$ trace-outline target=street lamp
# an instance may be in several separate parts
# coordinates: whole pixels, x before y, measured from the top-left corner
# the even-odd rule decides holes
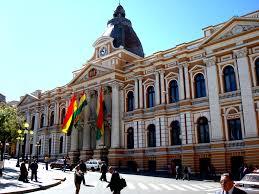
[[[32,139],[31,135],[33,135],[33,130],[28,130],[29,125],[28,124],[29,123],[24,123],[27,125],[23,125],[25,126],[24,134],[28,134],[29,142],[29,162],[28,169],[31,163],[31,139]],[[26,157],[27,159],[27,154]]]
[[[20,167],[20,148],[22,144],[23,140],[24,142],[24,137],[25,133],[28,133],[28,129],[29,125],[26,121],[23,125],[23,128],[19,127],[21,128],[17,131],[18,133],[18,137],[16,138],[19,144],[18,147],[18,151],[17,162],[16,167]]]
[[[37,157],[37,163],[38,161],[39,150],[40,144],[38,141],[35,146],[36,146],[37,155],[36,153]]]

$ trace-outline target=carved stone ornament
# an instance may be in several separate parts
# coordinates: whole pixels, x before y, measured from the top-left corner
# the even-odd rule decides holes
[[[251,30],[255,28],[259,27],[259,25],[237,25],[235,26],[229,31],[225,33],[218,38],[218,40],[228,38],[235,35],[239,34],[243,32]]]
[[[247,56],[247,48],[241,48],[243,49],[235,50],[233,52],[236,58],[242,58]]]
[[[216,64],[216,57],[209,57],[211,58],[207,58],[203,59],[203,60],[207,67],[210,67]]]

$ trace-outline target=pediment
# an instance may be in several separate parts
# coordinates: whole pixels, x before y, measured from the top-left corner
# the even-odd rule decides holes
[[[93,43],[93,47],[95,48],[102,45],[106,44],[110,42],[113,42],[113,38],[108,36],[103,36],[99,38]]]
[[[197,71],[202,70],[206,67],[201,65],[200,65],[196,65],[190,69],[189,72],[193,72]]]
[[[156,81],[154,80],[149,78],[143,82],[144,85],[152,83],[152,84]]]
[[[112,69],[95,64],[89,64],[80,70],[76,75],[68,84],[68,86],[70,86],[80,84],[88,81],[91,80],[95,79],[104,75],[112,72],[114,70]]]
[[[174,72],[171,72],[165,76],[165,80],[166,79],[174,77],[178,77],[178,73]]]
[[[26,94],[19,103],[18,106],[22,106],[35,102],[39,100],[38,98],[30,94]]]
[[[124,88],[124,90],[127,90],[134,89],[134,85],[132,84],[127,84]]]
[[[237,35],[241,34],[259,27],[259,19],[257,18],[240,18],[234,17],[223,25],[217,30],[209,37],[205,40],[204,41],[201,45],[204,45],[217,42],[226,39],[228,39]]]

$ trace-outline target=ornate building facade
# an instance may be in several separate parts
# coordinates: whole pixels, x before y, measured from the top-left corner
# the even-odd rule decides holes
[[[133,29],[130,20],[126,19],[124,8],[120,4],[113,14],[113,18],[107,24],[107,28],[103,35],[94,42],[94,53],[91,59],[84,64],[81,69],[73,72],[73,78],[67,85],[45,92],[37,91],[22,97],[18,107],[25,114],[26,118],[34,132],[33,137],[25,139],[24,153],[38,155],[42,159],[46,154],[52,159],[68,155],[72,158],[79,158],[85,160],[89,158],[102,158],[107,159],[110,165],[130,168],[134,170],[167,171],[170,166],[173,170],[175,165],[190,166],[194,173],[206,174],[211,167],[218,173],[226,171],[236,172],[243,163],[259,165],[259,132],[258,128],[259,114],[259,11],[239,17],[234,17],[224,23],[204,28],[204,37],[145,57],[141,43]],[[79,124],[72,132],[71,137],[61,133],[61,125],[72,94],[79,96],[84,91],[88,97],[88,104],[81,116]],[[105,130],[104,137],[99,141],[95,140],[96,126],[96,107],[100,86],[104,87],[105,113]]]

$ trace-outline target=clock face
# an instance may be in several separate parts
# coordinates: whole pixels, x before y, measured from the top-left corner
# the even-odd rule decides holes
[[[108,52],[106,47],[102,47],[99,51],[99,54],[101,57],[106,55]]]

